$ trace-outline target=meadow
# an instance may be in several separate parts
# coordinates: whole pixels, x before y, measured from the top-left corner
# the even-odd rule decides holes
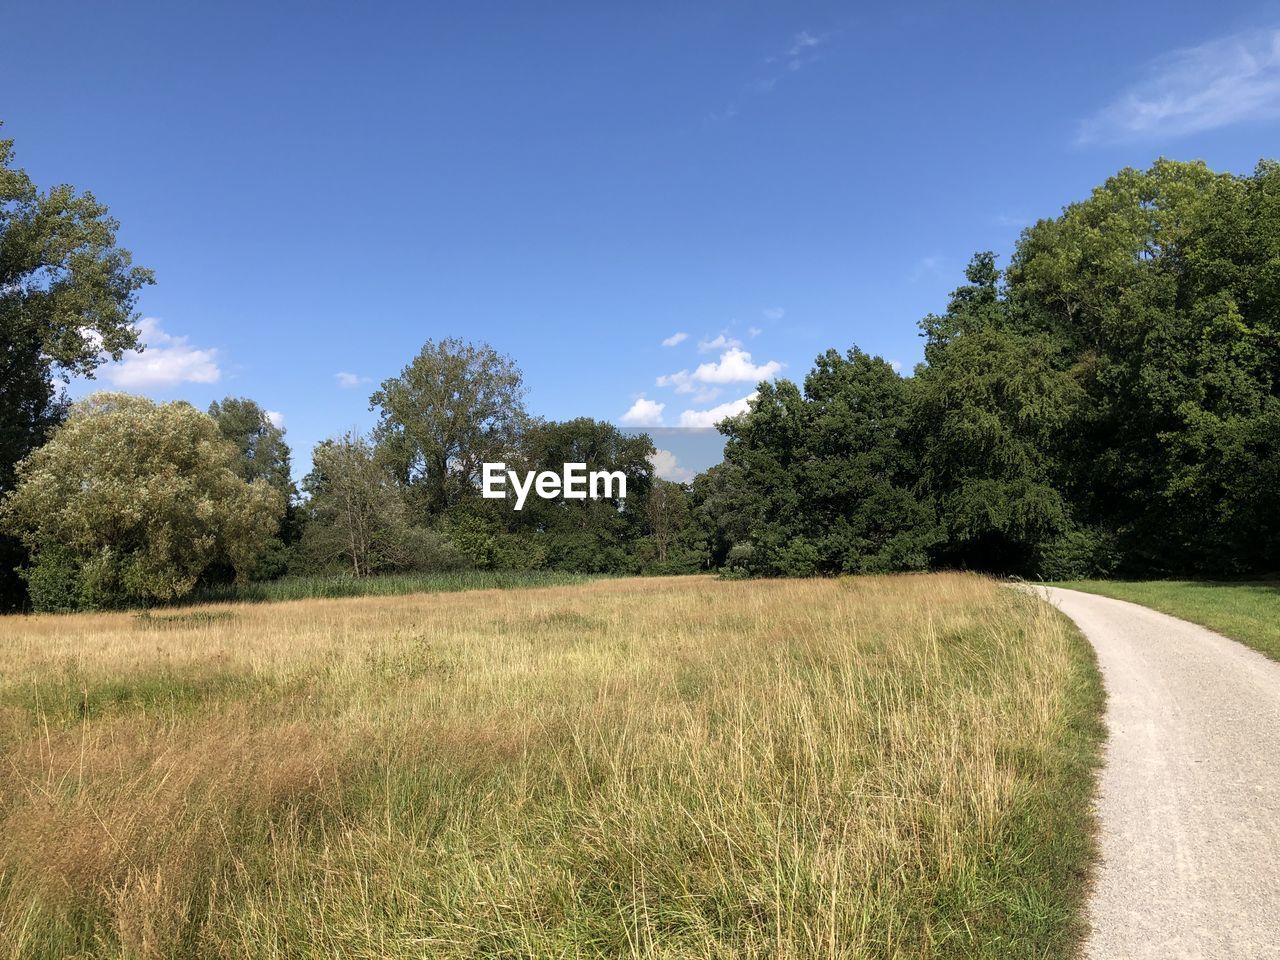
[[[1034,958],[1074,956],[1092,841],[1089,809],[1103,703],[1088,645],[1051,606],[973,575],[940,574],[793,581],[722,581],[707,577],[655,578],[503,590],[217,605],[161,611],[5,618],[0,633],[0,957],[299,957]]]

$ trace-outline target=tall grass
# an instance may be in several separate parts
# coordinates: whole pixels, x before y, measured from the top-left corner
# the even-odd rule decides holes
[[[585,583],[601,577],[553,571],[461,570],[433,573],[383,574],[358,579],[347,575],[318,575],[285,577],[277,580],[201,587],[190,598],[183,600],[181,605],[228,602],[266,602],[311,599],[328,599],[364,596],[395,596],[412,593],[427,593],[482,589],[512,589]]]
[[[9,619],[0,664],[0,956],[23,957],[696,957],[1059,957],[1072,955],[1090,842],[1088,809],[1101,699],[1086,646],[1066,621],[1045,604],[969,575],[725,583],[707,578],[616,580],[569,587],[217,607],[224,616],[107,614]]]

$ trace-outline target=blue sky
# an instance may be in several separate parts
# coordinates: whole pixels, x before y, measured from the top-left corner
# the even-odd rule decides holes
[[[583,415],[633,424],[702,425],[740,404],[759,376],[802,377],[822,349],[857,345],[910,368],[921,356],[917,319],[941,307],[973,250],[1008,252],[1025,223],[1052,214],[1124,165],[1146,166],[1160,154],[1245,173],[1275,149],[1280,117],[1280,8],[1273,4],[831,4],[811,3],[491,4],[117,4],[14,4],[3,16],[8,40],[0,67],[0,117],[24,167],[43,187],[64,181],[93,190],[122,222],[120,239],[159,279],[140,301],[149,351],[101,374],[97,384],[204,404],[228,394],[250,396],[281,416],[302,466],[316,440],[373,421],[366,399],[376,382],[399,371],[426,339],[455,336],[491,342],[525,370],[531,412],[555,419]]]

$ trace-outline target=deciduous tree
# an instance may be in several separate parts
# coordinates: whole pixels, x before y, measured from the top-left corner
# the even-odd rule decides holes
[[[49,441],[19,464],[16,489],[5,499],[0,517],[30,548],[39,580],[43,563],[65,570],[63,598],[43,598],[41,605],[98,607],[133,601],[171,600],[187,595],[210,567],[224,563],[243,577],[249,573],[278,524],[284,505],[279,493],[261,479],[248,484],[236,474],[236,452],[211,418],[182,401],[158,405],[145,398],[117,393],[98,393],[74,406],[66,422],[55,430]]]

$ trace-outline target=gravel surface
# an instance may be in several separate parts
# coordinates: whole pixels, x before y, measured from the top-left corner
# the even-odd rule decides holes
[[[1141,960],[1145,958],[1280,958],[1280,664],[1204,628],[1128,602],[1057,588],[1036,588],[1075,622],[1095,647],[1108,697],[1106,719],[1109,735],[1098,795],[1100,861],[1089,906],[1092,931],[1084,956],[1101,960]]]

